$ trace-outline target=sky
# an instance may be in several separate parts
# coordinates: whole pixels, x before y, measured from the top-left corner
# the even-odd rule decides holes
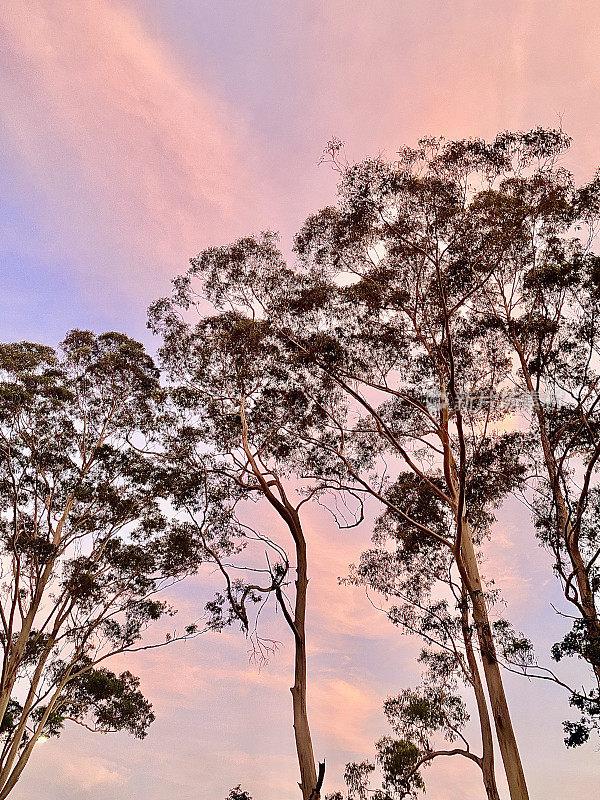
[[[307,215],[335,200],[335,175],[318,161],[325,144],[334,136],[344,140],[349,159],[393,152],[425,135],[493,137],[499,130],[561,125],[575,141],[564,162],[582,182],[591,177],[600,161],[600,17],[592,0],[325,0],[4,0],[0,9],[0,341],[30,339],[56,345],[72,327],[123,331],[157,347],[145,326],[147,304],[170,291],[170,282],[202,248],[266,229],[280,231],[284,250]],[[40,746],[14,794],[15,800],[144,799],[219,800],[238,782],[246,786],[256,800],[292,800],[297,797],[290,701],[291,652],[280,618],[267,622],[282,647],[262,670],[249,662],[247,642],[235,630],[136,657],[134,666],[157,712],[157,721],[143,743],[120,734],[101,738],[75,728]],[[336,585],[368,541],[368,529],[338,534],[324,516],[310,512],[311,564],[310,604],[310,707],[316,756],[327,756],[327,790],[340,786],[344,762],[372,755],[372,743],[387,731],[381,710],[382,698],[418,681],[417,644],[399,636],[358,590]],[[507,682],[532,798],[582,797],[594,797],[600,776],[600,757],[595,744],[567,753],[559,724],[570,714],[563,695],[515,677]],[[549,604],[558,599],[547,562],[528,531],[527,511],[515,504],[503,507],[486,553],[515,623],[533,639],[542,659],[563,628]],[[427,771],[431,800],[469,800],[481,797],[480,779],[473,768],[454,759]],[[178,598],[183,613],[191,613],[207,586],[191,582]]]

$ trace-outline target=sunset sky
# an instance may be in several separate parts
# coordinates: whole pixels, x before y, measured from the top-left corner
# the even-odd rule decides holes
[[[157,347],[145,326],[147,304],[170,291],[170,281],[201,248],[267,229],[280,231],[284,250],[306,215],[335,200],[335,176],[318,158],[332,136],[343,139],[350,159],[393,152],[424,135],[492,137],[499,130],[561,125],[575,140],[564,162],[582,182],[591,177],[600,161],[600,19],[597,2],[565,0],[149,0],[4,0],[0,9],[0,266],[0,340],[31,339],[56,345],[71,327],[121,330]],[[266,621],[267,633],[283,645],[263,670],[249,663],[247,641],[235,630],[136,657],[134,667],[157,711],[157,720],[143,743],[120,734],[101,738],[71,726],[59,740],[42,743],[14,793],[15,800],[130,800],[223,800],[231,787],[241,782],[257,800],[293,800],[299,796],[291,724],[291,652],[285,628],[276,617]],[[310,591],[310,699],[316,756],[327,758],[327,791],[340,787],[344,762],[372,756],[373,742],[388,731],[381,709],[382,699],[418,681],[418,643],[401,637],[359,592],[336,584],[369,541],[368,526],[348,534],[335,531],[325,515],[309,517],[311,549],[321,555],[312,565]],[[507,682],[533,800],[596,797],[600,771],[597,743],[566,752],[560,724],[571,713],[560,691],[515,677]],[[502,589],[515,624],[534,640],[540,660],[549,663],[548,649],[565,628],[549,604],[560,601],[548,561],[533,539],[526,510],[516,503],[502,508],[488,552],[489,568]],[[435,765],[427,771],[430,800],[474,800],[483,796],[476,768],[455,759]],[[179,592],[180,613],[192,615],[211,593],[201,578]]]

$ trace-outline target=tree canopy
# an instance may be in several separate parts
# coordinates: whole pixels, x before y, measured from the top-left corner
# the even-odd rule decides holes
[[[139,681],[130,671],[112,672],[106,664],[111,657],[198,633],[200,629],[194,621],[178,633],[163,633],[149,642],[144,636],[151,626],[175,611],[161,594],[182,576],[197,569],[205,558],[189,525],[166,511],[177,476],[159,454],[165,438],[164,394],[155,365],[140,344],[117,332],[96,336],[88,331],[71,331],[57,352],[49,347],[26,342],[0,345],[0,532],[1,566],[0,641],[3,656],[0,686],[0,797],[5,798],[15,785],[39,737],[59,735],[65,723],[72,722],[101,733],[123,730],[142,738],[154,717],[150,702],[139,691]]]
[[[500,134],[491,141],[424,139],[390,161],[381,157],[348,164],[340,142],[330,142],[325,157],[339,174],[338,203],[309,217],[295,238],[292,259],[285,259],[271,231],[201,252],[174,282],[173,294],[152,304],[148,324],[161,339],[158,368],[140,344],[119,333],[70,332],[58,350],[27,342],[0,345],[0,637],[3,655],[0,683],[0,800],[10,794],[39,738],[58,734],[68,721],[98,732],[124,730],[142,738],[154,717],[133,673],[110,671],[109,658],[237,624],[250,639],[253,656],[262,662],[276,646],[259,631],[260,614],[269,601],[283,616],[294,651],[292,718],[303,800],[320,800],[326,765],[315,758],[309,715],[310,678],[307,635],[310,565],[321,556],[314,544],[307,509],[312,502],[329,510],[339,529],[368,528],[363,552],[339,582],[363,587],[401,633],[420,637],[421,684],[397,689],[383,703],[390,730],[375,745],[375,758],[346,765],[347,797],[394,800],[423,792],[427,765],[446,756],[477,765],[488,800],[499,800],[495,769],[501,763],[512,800],[528,800],[526,777],[504,678],[507,671],[549,681],[566,694],[576,714],[564,724],[567,746],[583,744],[600,725],[600,529],[597,520],[600,503],[600,259],[594,247],[600,212],[600,177],[579,188],[560,161],[571,142],[561,130],[537,130]],[[500,612],[501,589],[480,568],[497,528],[496,511],[509,497],[523,502],[518,536],[534,535],[549,553],[565,600],[559,619],[572,618],[548,656],[578,658],[590,681],[582,688],[571,686]],[[188,626],[165,633],[170,586],[206,565],[219,577],[219,590]],[[237,785],[229,799],[250,797]]]
[[[311,497],[330,503],[340,528],[361,522],[366,504],[381,511],[373,549],[365,553],[351,578],[403,603],[389,610],[391,620],[452,650],[454,676],[462,671],[476,694],[483,746],[484,780],[489,796],[494,796],[492,719],[512,799],[528,797],[501,666],[541,676],[526,638],[514,632],[507,621],[491,616],[495,593],[481,578],[479,566],[498,506],[511,494],[528,502],[541,543],[551,549],[566,598],[578,610],[573,629],[552,651],[555,659],[574,654],[588,662],[596,679],[598,527],[594,525],[598,457],[598,260],[592,245],[600,208],[598,179],[579,189],[559,161],[571,141],[559,130],[536,129],[525,133],[500,133],[493,141],[422,139],[416,148],[403,147],[394,161],[379,158],[348,164],[339,141],[331,142],[326,154],[339,177],[339,202],[309,217],[294,242],[294,262],[288,265],[272,232],[204,250],[175,282],[173,299],[158,301],[151,310],[152,325],[164,335],[169,362],[174,368],[193,351],[196,373],[182,382],[200,384],[213,438],[223,453],[240,446],[240,429],[253,441],[267,484],[286,474]],[[597,688],[583,692],[569,689],[572,704],[584,713],[580,721],[566,723],[569,745],[585,740],[597,717]],[[429,736],[403,728],[404,739],[423,757],[434,753]],[[425,664],[438,664],[436,681],[426,687],[430,701],[451,687],[441,681],[440,656],[423,654]],[[192,334],[185,319],[194,306],[202,318]],[[489,699],[476,687],[480,664]],[[249,452],[238,466],[248,471]],[[465,670],[473,636],[473,660]]]

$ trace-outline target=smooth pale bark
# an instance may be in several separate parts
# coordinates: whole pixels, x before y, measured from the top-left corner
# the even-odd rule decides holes
[[[20,754],[13,769],[16,753],[13,754],[11,763],[6,765],[2,773],[0,796],[0,800],[5,800],[14,788],[26,766],[33,751],[35,745],[42,734],[43,729],[50,715],[54,709],[60,693],[69,679],[67,678],[62,681],[55,691],[47,707],[34,732]]]
[[[10,640],[13,634],[13,621],[17,605],[16,594],[19,590],[18,582],[15,582],[13,608],[11,612],[7,640],[5,644],[5,653],[3,661],[2,678],[0,684],[0,720],[3,718],[12,695],[18,672],[23,660],[25,651],[44,592],[54,568],[55,560],[50,559],[36,584],[34,593],[27,613],[21,620],[21,628],[14,642]]]
[[[277,489],[277,496],[267,481],[255,458],[249,445],[244,403],[242,402],[240,409],[242,428],[242,444],[253,474],[257,480],[265,497],[286,524],[290,532],[294,543],[296,559],[296,594],[293,617],[291,617],[280,588],[276,595],[283,614],[294,636],[295,653],[294,658],[294,684],[291,688],[293,711],[293,724],[296,748],[301,780],[299,785],[304,800],[320,800],[320,791],[324,773],[324,763],[319,765],[319,774],[317,774],[308,717],[306,697],[307,691],[306,632],[305,628],[308,580],[306,542],[298,510],[289,501],[285,491],[276,473],[272,473],[273,482]]]
[[[308,718],[306,700],[307,682],[306,642],[305,622],[308,580],[306,548],[301,529],[295,534],[297,566],[295,611],[294,617],[295,659],[294,684],[291,690],[293,705],[294,733],[301,778],[300,786],[304,800],[317,800],[321,797],[317,784],[317,775]]]
[[[465,506],[465,480],[466,450],[462,415],[457,399],[452,376],[450,393],[457,407],[456,422],[460,455],[459,465],[455,462],[450,443],[448,406],[446,400],[445,384],[440,385],[444,401],[441,411],[442,442],[444,450],[444,473],[451,500],[458,536],[454,554],[464,587],[471,599],[473,620],[475,625],[489,701],[511,800],[529,800],[527,786],[498,661],[471,531]],[[452,368],[453,373],[453,356],[450,348]]]
[[[25,699],[18,724],[12,736],[12,740],[8,749],[2,756],[0,774],[0,800],[4,800],[15,786],[29,759],[35,745],[42,734],[47,720],[56,707],[61,692],[70,679],[71,667],[48,701],[45,711],[24,747],[22,745],[27,724],[30,720],[30,715],[48,658],[54,646],[61,627],[70,612],[70,606],[65,604],[56,620],[51,633],[44,647],[43,652],[39,655],[37,665],[30,682],[29,690]]]
[[[482,756],[478,762],[481,769],[487,800],[500,800],[495,774],[494,749],[492,730],[487,703],[478,665],[472,642],[472,630],[469,624],[467,607],[465,602],[463,607],[462,620],[462,629],[468,666],[475,695],[482,742]]]
[[[471,600],[473,617],[477,633],[486,684],[497,737],[508,784],[511,800],[528,800],[529,797],[523,769],[503,684],[502,677],[494,643],[470,528],[467,519],[461,520],[461,553],[465,584]]]
[[[46,564],[35,584],[35,589],[26,615],[21,617],[21,628],[14,642],[12,640],[14,633],[14,621],[18,607],[17,596],[19,591],[20,563],[17,559],[14,569],[14,576],[15,582],[8,624],[4,615],[3,622],[6,629],[6,638],[0,685],[0,720],[3,719],[12,695],[18,672],[22,662],[27,644],[48,583],[52,576],[55,566],[55,558],[50,558]],[[74,496],[70,495],[65,504],[64,510],[52,535],[52,545],[57,548],[61,541],[61,536],[74,502]],[[82,475],[87,474],[87,469],[82,471]],[[15,522],[15,535],[17,530]]]
[[[320,792],[324,774],[324,763],[319,765],[319,774],[317,774],[307,709],[307,679],[306,634],[305,624],[306,616],[308,579],[306,542],[298,511],[290,505],[281,487],[283,506],[277,509],[288,526],[295,544],[296,564],[296,594],[293,617],[290,615],[281,592],[277,592],[277,598],[290,628],[294,635],[295,650],[294,655],[294,684],[291,688],[293,712],[293,724],[298,763],[300,772],[300,786],[303,800],[320,800]]]

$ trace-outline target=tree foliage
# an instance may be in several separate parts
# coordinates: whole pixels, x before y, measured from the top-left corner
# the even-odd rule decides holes
[[[489,310],[488,286],[508,269],[527,269],[532,213],[567,217],[564,174],[553,166],[568,141],[560,131],[537,131],[499,135],[493,142],[423,139],[416,148],[403,148],[393,163],[380,158],[349,165],[340,161],[338,144],[330,148],[331,160],[340,173],[339,203],[310,217],[295,240],[295,265],[286,264],[271,233],[202,252],[175,285],[175,299],[185,309],[209,300],[219,313],[205,324],[256,352],[260,366],[247,373],[238,354],[228,362],[229,380],[242,387],[252,411],[271,407],[271,414],[260,418],[265,433],[275,420],[277,437],[264,436],[264,446],[300,481],[308,482],[322,503],[329,497],[333,511],[352,508],[349,519],[336,514],[342,526],[359,521],[367,498],[389,513],[403,535],[402,552],[433,555],[437,546],[449,561],[450,575],[476,638],[512,798],[528,796],[498,662],[498,646],[477,561],[496,508],[508,494],[523,488],[527,465],[527,442],[535,450],[536,440],[505,432],[498,424],[506,413],[496,401],[498,390],[514,381],[514,360],[509,341],[498,335],[498,320]],[[178,323],[165,301],[153,310],[175,330]]]
[[[1,565],[0,642],[3,656],[0,684],[0,798],[9,795],[40,736],[58,736],[68,720],[102,733],[123,730],[142,738],[154,717],[151,705],[140,692],[138,679],[128,671],[113,673],[104,663],[112,656],[198,633],[197,624],[149,643],[143,637],[152,624],[175,612],[160,593],[202,563],[204,557],[190,525],[167,512],[178,476],[160,455],[168,428],[158,370],[140,344],[117,332],[96,336],[88,331],[71,331],[57,352],[49,347],[26,342],[0,345],[0,561]]]

